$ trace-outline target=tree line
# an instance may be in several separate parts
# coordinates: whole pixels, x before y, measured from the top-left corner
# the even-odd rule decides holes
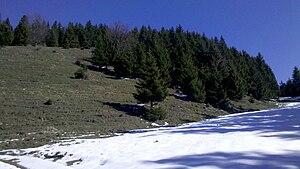
[[[285,97],[291,97],[300,96],[300,72],[298,68],[298,67],[295,66],[293,70],[292,77],[293,78],[289,78],[286,83],[282,82],[280,84],[280,96]]]
[[[220,37],[209,38],[204,34],[185,30],[179,25],[176,27],[156,29],[146,26],[139,28],[128,29],[128,27],[122,24],[117,24],[110,26],[103,24],[93,25],[90,20],[84,25],[80,23],[69,23],[66,27],[56,21],[51,25],[40,17],[35,17],[32,23],[30,24],[26,15],[24,15],[17,26],[14,30],[7,19],[0,24],[0,45],[45,45],[51,47],[94,49],[92,59],[93,64],[103,67],[113,67],[116,76],[120,77],[139,78],[137,85],[137,94],[133,95],[141,102],[151,102],[162,101],[167,95],[167,87],[176,88],[178,91],[187,96],[185,99],[196,102],[206,102],[220,108],[226,107],[229,100],[238,100],[247,95],[260,100],[273,98],[279,96],[279,88],[273,72],[259,52],[256,57],[251,56],[245,51],[239,51],[234,47],[228,47],[224,38]]]

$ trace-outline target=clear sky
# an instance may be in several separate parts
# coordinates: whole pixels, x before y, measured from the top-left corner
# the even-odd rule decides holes
[[[55,20],[62,22],[65,26],[70,21],[84,24],[90,19],[93,24],[104,23],[110,25],[117,21],[128,24],[130,28],[143,25],[149,25],[154,28],[159,28],[164,27],[169,28],[181,24],[185,30],[194,31],[205,34],[210,37],[223,35],[226,41],[228,46],[234,46],[239,50],[245,50],[254,57],[260,51],[273,70],[278,81],[285,81],[291,76],[294,65],[300,67],[300,0],[0,0],[0,11],[2,19],[9,17],[13,26],[16,26],[23,14],[31,16],[34,14],[40,14],[43,18],[51,23]]]

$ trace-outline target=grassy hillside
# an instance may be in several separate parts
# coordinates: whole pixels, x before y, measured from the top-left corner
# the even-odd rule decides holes
[[[44,144],[55,140],[92,133],[97,136],[100,134],[111,134],[118,131],[123,131],[133,129],[151,127],[151,123],[141,119],[135,107],[131,105],[136,103],[132,93],[135,92],[135,79],[126,80],[116,79],[112,76],[100,72],[88,70],[89,79],[85,80],[73,79],[74,73],[79,67],[74,63],[78,60],[86,64],[90,64],[86,60],[91,57],[91,51],[89,50],[36,47],[27,46],[29,47],[6,47],[0,48],[0,117],[0,149],[13,148],[31,147]],[[216,116],[228,114],[228,112],[218,110],[208,105],[183,101],[172,96],[168,96],[166,100],[160,105],[168,111],[167,119],[157,122],[162,124],[167,121],[171,126],[193,121],[197,121]],[[242,110],[254,105],[247,101],[245,104],[235,103]],[[265,108],[273,105],[257,102],[255,106],[267,106],[265,107],[256,107],[255,109]],[[44,105],[49,100],[51,100],[51,105]],[[170,94],[175,92],[170,89]]]

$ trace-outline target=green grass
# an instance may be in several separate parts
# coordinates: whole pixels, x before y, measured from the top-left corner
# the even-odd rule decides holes
[[[141,119],[138,113],[129,105],[137,103],[132,94],[135,90],[136,79],[124,80],[116,79],[113,77],[100,72],[88,71],[88,80],[74,79],[74,74],[79,67],[75,63],[78,59],[82,63],[89,64],[86,60],[91,57],[91,51],[89,50],[36,47],[27,46],[29,47],[8,47],[0,48],[0,149],[33,147],[45,144],[59,139],[93,133],[96,137],[101,134],[102,135],[112,134],[116,132],[140,128],[146,128],[151,127],[151,123]],[[216,109],[208,105],[184,101],[177,99],[172,96],[168,96],[166,100],[160,104],[168,113],[166,119],[157,122],[162,124],[166,121],[171,125],[176,125],[188,122],[197,121],[229,113]],[[170,89],[171,94],[175,92]]]

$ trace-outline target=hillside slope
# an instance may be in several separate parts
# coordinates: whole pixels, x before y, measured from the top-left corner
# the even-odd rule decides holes
[[[28,47],[6,47],[0,48],[0,111],[1,115],[0,122],[0,149],[13,148],[32,147],[45,144],[58,139],[70,138],[75,136],[88,135],[91,137],[97,137],[101,134],[110,135],[118,131],[124,131],[134,129],[152,127],[151,123],[140,118],[140,114],[135,105],[136,101],[133,97],[132,93],[136,91],[134,86],[137,80],[133,79],[117,79],[113,76],[100,72],[88,70],[88,75],[89,79],[85,80],[73,79],[74,73],[79,67],[74,62],[79,61],[85,64],[91,64],[87,61],[91,56],[91,50],[69,49],[38,47],[26,46]],[[156,122],[163,125],[166,121],[170,126],[201,120],[229,113],[214,108],[209,105],[184,101],[176,98],[173,96],[168,96],[166,100],[160,104],[168,113],[167,118],[163,121]],[[249,110],[252,105],[247,100],[238,105],[239,110]],[[257,101],[255,109],[260,109],[270,107],[269,103],[266,105]],[[50,101],[51,105],[45,105],[46,101]],[[170,94],[175,92],[170,88]]]

